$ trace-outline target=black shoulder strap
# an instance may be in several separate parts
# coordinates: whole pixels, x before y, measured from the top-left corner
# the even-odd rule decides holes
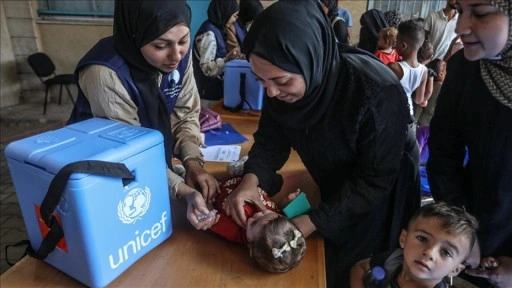
[[[61,169],[55,176],[50,184],[48,191],[40,207],[41,216],[49,231],[43,240],[37,252],[29,244],[26,251],[28,255],[38,259],[44,259],[53,251],[57,244],[64,235],[60,224],[53,214],[60,200],[68,181],[69,177],[74,173],[85,173],[105,176],[123,178],[123,185],[126,185],[136,178],[125,165],[121,163],[115,163],[96,160],[86,160],[68,164]]]

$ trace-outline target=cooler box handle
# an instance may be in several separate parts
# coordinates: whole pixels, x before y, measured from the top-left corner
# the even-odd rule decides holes
[[[31,245],[27,245],[26,254],[37,259],[45,259],[55,248],[57,244],[62,238],[64,234],[61,226],[53,214],[58,204],[66,186],[70,176],[74,173],[85,173],[113,177],[122,178],[123,186],[125,186],[136,178],[124,164],[95,160],[84,160],[70,163],[61,168],[52,181],[40,207],[41,217],[49,229],[49,231],[43,240],[38,250],[34,250]]]

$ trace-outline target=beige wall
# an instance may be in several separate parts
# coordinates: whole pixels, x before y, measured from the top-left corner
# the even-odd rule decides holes
[[[362,14],[366,11],[367,5],[367,1],[355,0],[344,0],[342,1],[338,1],[339,5],[340,6],[351,12],[353,20],[353,24],[351,36],[351,44],[356,45],[359,40],[360,29],[360,25],[359,21]]]
[[[86,22],[78,23],[66,22],[68,23],[60,22],[60,23],[46,21],[37,23],[41,39],[43,51],[48,54],[55,63],[58,73],[73,73],[78,62],[95,43],[102,38],[112,35],[112,21],[103,24]]]

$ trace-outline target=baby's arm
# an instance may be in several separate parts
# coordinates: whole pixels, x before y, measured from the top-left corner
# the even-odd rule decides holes
[[[278,208],[282,210],[285,207],[300,194],[301,190],[299,189],[295,190],[297,191],[291,193],[286,196],[281,198],[276,204]]]
[[[493,269],[499,266],[499,262],[496,258],[492,257],[486,257],[482,259],[480,265],[481,263],[481,267],[487,270],[489,269]]]
[[[364,286],[363,279],[366,272],[370,270],[370,258],[369,258],[362,260],[353,265],[351,269],[350,280],[350,287],[353,288],[364,288]]]
[[[510,287],[510,283],[512,283],[512,258],[505,256],[501,256],[497,257],[487,257],[481,260],[481,266],[484,269],[467,269],[466,273],[472,276],[487,278],[490,283],[496,287]]]

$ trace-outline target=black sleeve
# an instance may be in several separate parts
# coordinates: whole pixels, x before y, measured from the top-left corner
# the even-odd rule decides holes
[[[264,105],[258,128],[254,135],[254,143],[249,152],[249,157],[244,166],[244,174],[253,173],[258,177],[259,185],[270,197],[279,192],[283,183],[282,176],[277,173],[289,158],[291,147],[283,133],[280,126],[271,116],[266,110]]]
[[[440,200],[461,205],[466,205],[462,189],[464,172],[463,163],[465,155],[465,148],[464,141],[457,114],[459,104],[461,89],[460,76],[465,74],[458,66],[463,55],[461,52],[451,58],[448,67],[448,73],[440,92],[437,101],[435,113],[430,124],[430,133],[428,142],[429,150],[429,158],[427,164],[427,173],[431,192],[435,200],[440,201]]]
[[[346,44],[344,45],[349,45],[348,34],[348,28],[344,20],[340,19],[334,23],[333,28],[335,35],[339,43]]]
[[[370,100],[364,111],[360,111],[361,118],[355,142],[358,156],[349,174],[345,176],[345,180],[336,187],[332,187],[334,196],[328,201],[323,201],[318,209],[312,211],[310,215],[312,221],[320,233],[333,241],[340,239],[347,233],[346,228],[362,221],[367,215],[371,214],[384,199],[389,197],[399,171],[406,137],[407,121],[409,114],[406,103],[406,98],[400,83],[385,86],[377,91],[379,95]]]

